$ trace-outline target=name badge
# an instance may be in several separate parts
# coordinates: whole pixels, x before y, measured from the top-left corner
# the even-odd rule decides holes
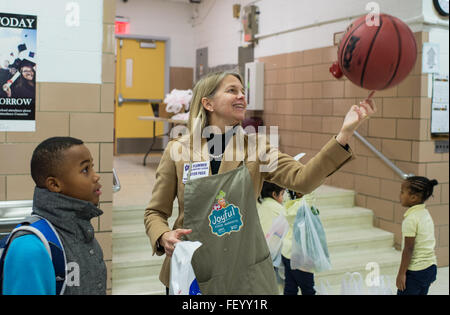
[[[192,166],[192,170],[190,176],[191,180],[203,177],[209,176],[209,172],[210,164],[209,162],[196,162],[191,164]],[[182,182],[185,183],[187,182],[189,171],[189,163],[185,163],[184,165]]]

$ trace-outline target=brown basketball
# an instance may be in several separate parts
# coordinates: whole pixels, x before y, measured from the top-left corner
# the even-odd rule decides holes
[[[366,16],[359,18],[353,22],[343,37],[339,46],[338,53],[338,61],[344,75],[355,84],[369,90],[381,90],[393,87],[401,82],[410,72],[414,66],[417,54],[417,49],[414,36],[410,28],[403,22],[397,18],[386,14],[380,14],[378,25],[369,25],[372,23],[366,23]]]

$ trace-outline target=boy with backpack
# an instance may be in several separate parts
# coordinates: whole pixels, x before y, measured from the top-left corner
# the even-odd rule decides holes
[[[68,295],[87,294],[106,294],[106,269],[101,248],[94,236],[94,229],[89,220],[104,213],[97,207],[101,193],[100,176],[95,172],[92,157],[88,149],[81,140],[69,137],[54,137],[41,142],[34,151],[31,162],[31,175],[36,185],[33,200],[32,217],[22,224],[17,233],[11,233],[9,241],[0,256],[0,293],[5,295],[26,294],[43,294],[47,295],[62,294]]]

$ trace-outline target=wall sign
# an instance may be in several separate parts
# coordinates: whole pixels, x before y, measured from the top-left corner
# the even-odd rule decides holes
[[[24,15],[4,13],[0,13],[0,131],[35,131],[35,107],[36,85],[36,46],[37,16],[31,15]]]
[[[440,53],[440,48],[439,44],[431,43],[428,42],[423,44],[422,65],[422,73],[438,73],[440,69],[439,59]]]
[[[433,88],[432,101],[431,108],[432,106],[431,121],[431,135],[449,135],[449,86],[448,75],[439,75],[435,74],[433,77]]]

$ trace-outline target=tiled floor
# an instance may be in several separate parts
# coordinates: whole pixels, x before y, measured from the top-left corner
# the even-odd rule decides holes
[[[121,186],[121,190],[113,194],[113,204],[115,208],[119,208],[137,206],[146,206],[150,200],[155,177],[155,172],[160,159],[160,154],[148,156],[146,166],[143,166],[143,155],[122,155],[114,157],[114,167],[119,178]]]
[[[155,172],[158,165],[161,154],[153,154],[147,158],[147,165],[143,167],[143,155],[122,155],[114,157],[114,166],[118,175],[121,185],[121,190],[114,194],[113,201],[114,208],[142,207],[144,209],[150,199],[155,177]],[[449,267],[438,268],[438,273],[436,282],[430,287],[429,295],[449,295]]]
[[[437,280],[432,284],[429,291],[429,295],[449,295],[449,266],[445,267],[438,268],[437,276]]]

